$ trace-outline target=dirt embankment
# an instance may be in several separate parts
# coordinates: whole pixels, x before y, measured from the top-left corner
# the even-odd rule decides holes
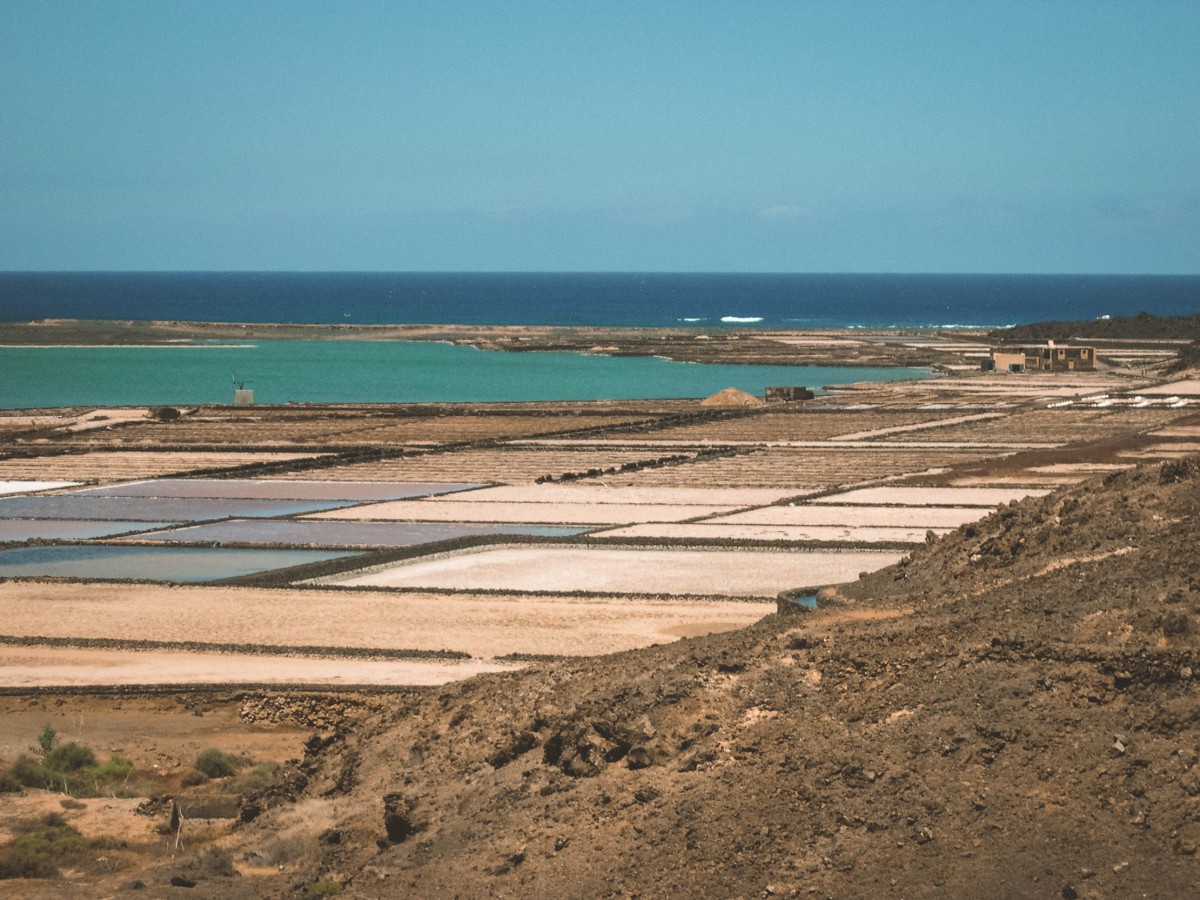
[[[299,805],[278,804],[235,834],[238,854],[283,835],[310,835],[304,874],[345,883],[353,896],[777,896],[1190,897],[1200,876],[1200,726],[1196,718],[1200,620],[1200,463],[1185,460],[1135,470],[1013,506],[920,549],[911,561],[865,577],[818,613],[771,617],[744,631],[608,657],[539,666],[519,674],[481,677],[405,701],[314,742],[299,769],[305,784]]]

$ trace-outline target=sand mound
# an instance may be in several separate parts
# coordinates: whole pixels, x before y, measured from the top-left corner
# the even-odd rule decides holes
[[[729,387],[702,400],[700,405],[708,407],[749,407],[765,405],[765,401],[737,388]]]

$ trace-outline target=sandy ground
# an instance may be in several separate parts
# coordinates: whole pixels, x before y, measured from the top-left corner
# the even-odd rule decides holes
[[[319,513],[306,518],[349,520],[526,523],[567,524],[625,524],[641,522],[677,521],[731,511],[736,507],[707,505],[560,503],[543,502],[527,503],[478,502],[465,499],[453,502],[430,499],[422,501],[393,501]]]
[[[840,435],[840,440],[854,440],[881,437],[893,434],[936,428],[995,418],[1004,417],[1004,413],[993,412],[989,413],[980,413],[934,420],[926,422],[882,428]]]
[[[483,673],[512,669],[514,665],[480,660],[446,661],[405,660],[371,660],[272,656],[248,654],[72,649],[37,647],[0,647],[0,684],[9,687],[96,685],[251,683],[256,684],[294,684],[315,683],[333,685],[377,684],[382,685],[437,685]]]
[[[0,730],[0,759],[11,760],[29,748],[46,724],[57,731],[61,742],[74,741],[91,747],[101,759],[114,753],[132,761],[140,774],[178,774],[181,768],[189,765],[204,748],[215,747],[258,760],[281,761],[301,756],[303,742],[311,733],[311,729],[267,722],[251,723],[240,716],[237,702],[182,704],[175,696],[116,697],[77,695],[64,697],[0,696],[0,719],[5,727]],[[139,822],[154,824],[151,818],[139,817],[124,820],[127,827],[136,827]],[[89,810],[95,810],[94,803],[109,803],[111,798],[87,801]],[[7,794],[2,805],[6,807],[20,799]]]
[[[705,523],[690,524],[659,523],[641,524],[592,534],[592,538],[670,538],[720,541],[731,540],[861,543],[924,543],[928,531],[947,533],[949,528],[855,527],[804,525],[726,525]]]
[[[0,459],[0,479],[58,479],[107,483],[132,480],[213,468],[229,467],[267,461],[281,461],[311,458],[320,454],[211,452],[164,452],[152,453],[127,451],[75,453],[46,457]]]
[[[985,509],[867,506],[800,505],[796,506],[774,506],[718,517],[707,521],[713,524],[858,526],[879,527],[883,526],[909,528],[954,528],[987,515],[989,510]]]
[[[324,646],[436,651],[451,650],[485,658],[520,652],[570,655],[613,652],[671,640],[679,636],[728,630],[745,626],[773,610],[774,606],[740,601],[703,603],[600,598],[433,595],[416,592],[341,591],[139,585],[0,582],[0,605],[5,611],[4,634],[26,637],[63,637],[292,646]]]
[[[970,476],[949,479],[946,484],[956,487],[997,487],[1006,486],[1037,487],[1049,486],[1054,487],[1077,483],[1091,476],[1084,474],[1046,474],[1023,472],[1018,474],[1003,476]]]
[[[1174,427],[1161,428],[1151,432],[1152,436],[1166,438],[1200,438],[1200,426],[1176,426]]]
[[[878,551],[804,552],[701,550],[660,550],[553,547],[494,547],[476,551],[391,565],[376,570],[333,576],[325,583],[395,587],[445,588],[458,590],[581,591],[683,595],[714,595],[772,597],[786,589],[839,583],[898,561],[904,554]]]
[[[1200,379],[1186,379],[1170,382],[1156,386],[1140,388],[1139,393],[1151,395],[1177,395],[1183,397],[1200,397]]]
[[[865,505],[890,504],[913,506],[969,506],[992,507],[1029,496],[1042,496],[1049,493],[1049,489],[999,488],[873,487],[854,490],[812,500],[812,503],[836,505],[845,504]]]

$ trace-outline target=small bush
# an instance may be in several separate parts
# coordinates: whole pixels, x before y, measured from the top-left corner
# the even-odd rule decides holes
[[[11,843],[0,851],[0,879],[17,878],[50,878],[58,875],[58,863],[78,858],[88,847],[88,843],[77,830],[66,824],[59,813],[49,813],[38,823],[25,823],[16,827],[19,832]]]
[[[37,738],[40,753],[44,757],[54,750],[57,744],[57,733],[48,722]]]
[[[19,793],[23,787],[22,783],[10,772],[0,773],[0,794],[11,793]]]
[[[48,774],[44,766],[41,762],[26,754],[21,754],[10,768],[8,774],[20,784],[27,787],[47,788],[48,784]]]
[[[59,872],[50,851],[50,845],[43,840],[24,835],[15,839],[0,852],[0,879],[25,878],[51,878],[57,876]]]
[[[232,792],[245,795],[254,794],[266,789],[276,784],[278,780],[278,765],[271,762],[265,762],[257,765],[251,770],[240,775],[230,783],[229,788]]]
[[[215,877],[236,877],[240,874],[235,867],[231,853],[221,848],[208,848],[205,852],[202,862],[203,867],[206,874]]]
[[[209,748],[202,752],[197,759],[195,765],[196,770],[211,778],[219,778],[231,776],[240,768],[245,765],[245,761],[225,753],[215,748]]]
[[[9,791],[19,790],[21,786],[45,789],[84,796],[95,796],[112,794],[125,788],[133,771],[132,761],[115,755],[103,764],[97,764],[92,750],[75,743],[68,743],[51,751],[43,762],[23,753],[0,778],[0,784],[7,785]],[[6,791],[0,786],[0,794]]]
[[[96,766],[96,759],[94,754],[90,749],[75,742],[71,742],[57,747],[45,756],[44,763],[46,769],[55,773],[73,773],[85,768]]]
[[[109,780],[124,779],[132,773],[134,767],[132,762],[125,758],[114,755],[106,762],[94,768],[89,774],[100,780]]]
[[[300,833],[292,833],[274,838],[259,851],[265,865],[272,866],[287,865],[285,866],[301,865],[319,858],[320,850],[316,835]]]
[[[192,770],[185,774],[181,780],[181,787],[191,787],[206,783],[210,779],[207,775],[197,769],[193,768]]]

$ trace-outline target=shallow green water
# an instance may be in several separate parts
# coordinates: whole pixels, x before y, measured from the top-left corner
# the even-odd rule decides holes
[[[336,341],[259,341],[237,345],[203,344],[168,347],[0,347],[0,408],[231,403],[235,378],[254,391],[256,403],[315,402],[468,402],[677,398],[704,397],[730,385],[760,396],[768,385],[804,385],[817,390],[825,385],[928,377],[925,369],[797,367],[695,364],[674,362],[654,357],[609,357],[572,353],[526,353],[492,352],[440,343]]]

